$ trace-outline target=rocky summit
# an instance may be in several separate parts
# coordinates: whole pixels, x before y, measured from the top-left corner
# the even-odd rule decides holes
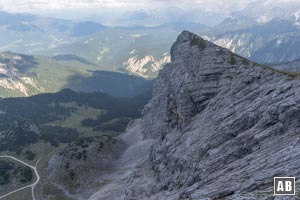
[[[171,49],[171,62],[165,65],[155,82],[152,100],[144,109],[142,118],[135,122],[120,139],[125,141],[129,147],[114,164],[116,170],[111,177],[112,182],[93,195],[90,199],[156,199],[176,200],[193,199],[197,200],[222,199],[280,199],[273,196],[273,177],[288,176],[300,177],[300,81],[292,74],[287,74],[268,67],[253,63],[227,50],[205,40],[192,33],[184,31],[178,37]],[[300,180],[296,178],[296,188]],[[121,173],[125,168],[128,173]]]

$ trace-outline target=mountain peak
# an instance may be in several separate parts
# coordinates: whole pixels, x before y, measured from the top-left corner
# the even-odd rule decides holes
[[[144,117],[152,116],[150,122],[156,121],[156,124],[147,124],[146,138],[158,138],[166,132],[170,127],[179,130],[183,128],[190,123],[191,119],[197,115],[205,111],[210,104],[214,101],[215,97],[224,91],[230,90],[231,87],[235,87],[239,90],[244,87],[253,86],[260,83],[263,80],[271,77],[277,80],[284,80],[290,78],[279,71],[268,68],[252,62],[240,56],[233,53],[227,49],[218,46],[188,31],[184,31],[178,37],[171,50],[171,62],[165,65],[165,67],[160,71],[159,75],[154,84],[153,93],[153,98],[144,110]]]
[[[201,51],[205,49],[206,47],[213,46],[217,47],[217,46],[193,33],[188,31],[183,31],[177,38],[176,42],[172,45],[171,50],[171,60],[174,61],[178,58],[185,56],[189,56],[187,55],[191,52],[189,51],[195,51],[199,50]]]
[[[256,194],[268,191],[272,195],[273,176],[292,176],[296,174],[300,174],[299,170],[295,171],[296,162],[300,158],[298,143],[300,100],[300,82],[283,74],[251,62],[225,49],[212,44],[189,32],[183,32],[172,47],[172,62],[165,65],[164,69],[160,71],[158,78],[155,80],[152,99],[145,108],[143,116],[138,125],[130,130],[137,132],[135,128],[141,128],[145,139],[151,138],[155,141],[150,150],[150,162],[153,184],[147,178],[147,184],[141,186],[145,181],[135,175],[135,185],[131,184],[131,199],[145,199],[139,191],[149,191],[150,196],[159,199],[184,199],[204,199],[257,199]],[[278,163],[294,163],[287,165],[274,165],[275,160]],[[266,151],[269,157],[266,161]],[[145,170],[145,174],[151,174]],[[146,190],[152,187],[156,189]],[[194,45],[193,41],[199,42]]]
[[[190,41],[190,42],[194,40],[194,39],[198,40],[199,39],[203,41],[203,42],[206,41],[197,35],[189,31],[182,31],[182,33],[177,37],[177,41],[184,42]]]

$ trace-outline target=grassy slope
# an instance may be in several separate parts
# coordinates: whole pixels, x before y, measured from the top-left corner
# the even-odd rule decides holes
[[[81,135],[86,137],[90,136],[99,135],[103,132],[93,130],[93,128],[91,127],[83,127],[81,123],[85,118],[89,118],[96,119],[103,114],[104,111],[100,110],[102,109],[97,109],[85,106],[77,106],[76,104],[72,103],[66,103],[62,106],[69,107],[76,107],[77,109],[69,116],[62,120],[58,120],[45,124],[48,125],[53,126],[57,126],[77,129],[77,131],[81,133]]]
[[[57,92],[65,88],[73,88],[78,91],[84,91],[89,92],[98,91],[102,91],[115,96],[131,96],[140,92],[137,90],[144,89],[141,87],[150,82],[143,79],[122,73],[113,72],[108,68],[86,62],[82,62],[73,59],[56,61],[55,59],[43,56],[34,56],[35,63],[25,69],[23,65],[16,67],[20,71],[17,77],[19,77],[19,81],[24,85],[29,96],[41,93]],[[17,90],[18,86],[15,85],[13,90],[0,87],[0,97],[18,97],[25,95]],[[33,85],[24,82],[21,77],[28,77],[32,79]]]
[[[158,27],[160,28],[146,29],[126,29],[118,28],[105,30],[83,38],[75,42],[61,45],[55,48],[46,51],[47,55],[62,54],[66,52],[77,55],[95,63],[108,67],[113,70],[116,70],[124,68],[123,63],[133,56],[129,54],[133,49],[137,50],[138,58],[143,58],[144,56],[151,55],[158,59],[162,58],[162,54],[169,51],[170,47],[175,40],[178,34],[178,32],[169,27]]]
[[[94,71],[92,70],[97,70],[102,67],[93,65],[89,65],[76,61],[70,60],[72,61],[57,61],[53,59],[47,57],[41,56],[36,56],[36,60],[39,64],[35,67],[30,69],[26,74],[36,74],[36,79],[41,87],[45,88],[47,92],[56,92],[62,89],[66,85],[68,84],[68,79],[73,76],[78,74],[84,76],[90,76],[93,74],[89,70]]]

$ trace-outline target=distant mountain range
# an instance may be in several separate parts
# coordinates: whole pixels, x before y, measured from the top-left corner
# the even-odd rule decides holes
[[[152,78],[156,77],[159,69],[166,63],[170,61],[169,48],[175,39],[177,34],[184,29],[188,29],[199,32],[208,27],[201,24],[190,22],[186,22],[170,23],[154,27],[133,26],[131,27],[109,27],[95,22],[89,21],[78,22],[66,20],[37,16],[29,14],[17,14],[0,11],[0,34],[6,36],[0,38],[0,51],[9,51],[23,54],[36,55],[42,55],[50,57],[56,56],[61,57],[61,55],[70,54],[82,57],[88,61],[97,64],[99,70],[108,69],[112,71],[120,71],[141,76],[147,78]]]
[[[300,59],[296,59],[296,60],[284,63],[268,64],[271,66],[277,69],[285,71],[294,72],[298,72],[299,74],[300,70]]]
[[[202,34],[205,38],[223,47],[229,48],[231,50],[236,53],[251,59],[256,62],[263,63],[269,63],[286,62],[294,60],[300,57],[300,49],[298,48],[300,44],[300,36],[299,32],[300,28],[300,2],[280,2],[262,1],[251,4],[243,10],[239,12],[233,13],[232,17],[225,20],[218,25],[210,29]]]
[[[229,49],[238,54],[246,57],[253,61],[260,63],[271,63],[288,62],[300,58],[300,51],[298,47],[300,42],[300,16],[299,12],[300,4],[288,4],[263,2],[251,4],[242,11],[233,13],[231,17],[211,28],[198,23],[180,20],[176,22],[161,20],[166,24],[149,27],[138,26],[124,27],[111,27],[90,21],[78,22],[67,20],[43,17],[27,14],[17,14],[0,12],[0,33],[7,36],[0,38],[0,51],[10,51],[18,53],[33,55],[42,55],[61,59],[67,55],[75,55],[80,57],[92,64],[98,65],[98,70],[120,71],[148,78],[154,78],[165,63],[170,62],[169,48],[180,31],[187,30],[197,33],[216,44]],[[129,17],[141,15],[141,20],[148,20],[162,17],[152,12],[131,13]]]
[[[54,92],[66,86],[75,89],[84,89],[90,91],[95,87],[87,87],[82,82],[95,80],[95,75],[100,75],[98,71],[105,70],[127,74],[137,75],[147,79],[155,78],[162,66],[170,61],[169,49],[179,32],[186,29],[200,34],[205,38],[240,55],[244,56],[257,63],[283,63],[292,61],[300,58],[299,42],[300,42],[298,7],[291,7],[287,6],[278,10],[278,4],[270,5],[264,13],[261,8],[266,6],[262,4],[251,4],[242,12],[233,13],[232,17],[225,20],[216,26],[211,28],[197,23],[180,21],[154,27],[133,26],[129,27],[110,27],[91,21],[78,22],[67,20],[43,17],[27,14],[16,14],[0,11],[0,34],[7,37],[0,37],[0,52],[8,51],[25,54],[32,55],[34,61],[33,65],[39,67],[31,67],[26,72],[19,72],[19,66],[14,74],[1,73],[1,84],[4,89],[1,96],[15,96],[36,94],[42,92]],[[49,73],[44,73],[48,68],[52,66],[53,70]],[[100,87],[99,91],[106,91]],[[12,93],[11,88],[16,91]],[[112,95],[117,94],[113,91]]]
[[[100,68],[106,69],[77,56],[71,55],[64,55],[52,57],[52,58],[44,56],[31,56],[7,52],[5,52],[0,54],[0,97],[28,96],[41,93],[50,92],[56,92],[64,88],[71,88],[77,91],[94,92],[104,92],[117,97],[125,97],[137,95],[151,89],[152,81],[147,80],[139,77],[123,73],[97,70]]]

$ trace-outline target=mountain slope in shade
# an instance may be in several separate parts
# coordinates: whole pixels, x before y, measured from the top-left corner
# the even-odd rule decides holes
[[[300,25],[299,16],[300,2],[292,0],[283,1],[272,0],[274,1],[256,1],[250,4],[244,9],[238,12],[232,13],[232,17],[225,20],[221,23],[202,34],[208,39],[216,44],[229,49],[234,52],[256,62],[263,63],[269,63],[288,62],[299,58],[300,54],[298,47],[300,38],[299,31]]]
[[[256,62],[263,63],[287,62],[299,58],[300,53],[297,47],[299,42],[300,35],[299,34],[299,26],[295,25],[293,21],[277,18],[264,23],[259,23],[251,18],[244,17],[238,18],[228,19],[203,34],[205,38],[215,43],[216,44],[229,49],[233,52],[246,57]]]
[[[56,56],[51,58],[43,56],[31,56],[7,52],[0,53],[0,97],[13,97],[28,96],[41,93],[56,92],[64,88],[71,88],[77,91],[88,92],[105,92],[113,96],[124,97],[134,96],[151,89],[151,81],[145,80],[145,79],[119,72],[99,71],[98,68],[105,68],[92,63],[84,59],[74,55],[64,55]]]
[[[162,67],[165,63],[169,62],[170,57],[169,53],[169,49],[178,32],[170,26],[164,26],[160,27],[147,28],[143,27],[121,28],[123,27],[106,29],[96,33],[82,37],[69,43],[59,45],[43,52],[48,55],[58,55],[67,53],[79,56],[87,60],[115,71],[122,71],[126,73],[137,75],[146,78],[155,78]]]
[[[273,68],[285,71],[292,72],[300,72],[300,59],[296,59],[296,60],[289,62],[274,64],[270,64]]]
[[[299,147],[299,108],[300,81],[293,76],[271,68],[253,63],[221,47],[215,45],[189,32],[183,32],[171,48],[171,62],[164,67],[154,84],[152,100],[145,106],[142,118],[134,123],[120,139],[128,145],[127,150],[113,164],[114,170],[111,175],[105,176],[111,182],[100,187],[98,192],[91,196],[89,200],[116,199],[124,198],[133,199],[260,199],[273,197],[273,176],[300,176],[299,163],[300,154]],[[126,174],[120,173],[126,169]]]
[[[90,22],[88,21],[86,22],[82,22],[75,25],[72,30],[72,36],[78,37],[81,36],[89,35],[100,31],[105,29],[108,28],[100,24],[94,22]]]
[[[82,58],[78,56],[74,55],[66,54],[68,55],[58,55],[51,57],[53,59],[59,61],[76,61],[80,62],[84,64],[91,65],[95,65],[94,63],[90,62],[89,61]]]
[[[82,76],[78,75],[73,76],[69,79],[68,83],[65,87],[73,89],[77,91],[90,92],[95,92],[95,91],[108,93],[113,96],[120,97],[130,97],[138,95],[150,90],[151,90],[153,81],[149,80],[139,77],[123,73],[119,73],[107,71],[93,71],[91,76],[87,77]]]
[[[280,35],[275,38],[269,42],[268,42],[256,51],[253,54],[250,58],[251,59],[261,63],[266,62],[289,62],[299,58],[300,56],[299,48],[298,48],[300,44],[300,34],[297,32],[289,32],[289,33],[282,35]]]

